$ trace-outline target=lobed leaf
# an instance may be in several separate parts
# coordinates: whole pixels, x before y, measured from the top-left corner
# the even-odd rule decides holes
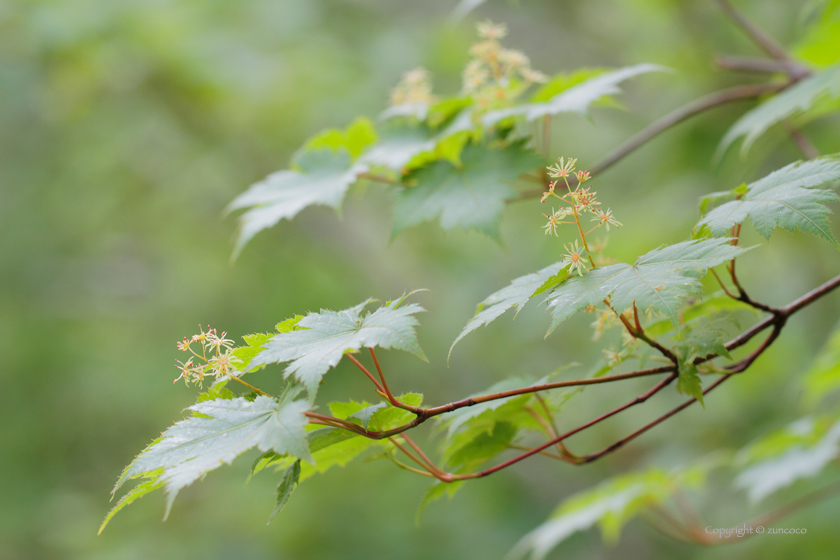
[[[499,239],[499,223],[506,201],[516,197],[516,192],[508,183],[516,179],[520,174],[535,169],[544,163],[541,157],[531,150],[525,148],[524,140],[499,149],[491,149],[483,145],[468,144],[461,154],[462,167],[457,167],[449,161],[438,161],[414,171],[407,176],[406,181],[414,186],[400,188],[395,192],[393,234],[425,221],[439,219],[441,227],[446,230],[456,227],[477,230],[495,239]]]
[[[777,226],[791,232],[798,230],[820,236],[840,248],[830,229],[828,217],[830,210],[824,204],[840,199],[833,191],[815,188],[826,183],[840,179],[840,159],[836,156],[826,156],[806,162],[796,162],[774,172],[744,188],[739,186],[741,198],[727,202],[709,211],[697,225],[695,230],[700,236],[707,232],[715,236],[727,235],[732,227],[743,222],[749,217],[759,234],[767,239]]]
[[[357,180],[356,174],[364,169],[357,166],[351,166],[351,154],[344,148],[338,151],[320,149],[304,152],[296,161],[301,170],[285,170],[274,173],[262,181],[253,185],[230,203],[228,211],[247,209],[240,217],[240,231],[234,251],[234,259],[249,241],[259,232],[275,225],[282,219],[291,219],[309,205],[326,205],[338,210],[350,185]]]
[[[97,534],[101,534],[112,518],[125,507],[149,493],[159,488],[163,485],[160,475],[161,470],[146,474],[147,479],[134,487],[128,492],[120,498],[113,508],[108,513],[99,528]]]
[[[741,151],[742,155],[746,153],[757,138],[773,125],[800,111],[804,111],[812,107],[817,100],[827,95],[833,97],[840,97],[840,66],[835,66],[809,76],[754,108],[742,116],[726,133],[718,149],[718,155],[722,154],[733,142],[742,137],[744,138]]]
[[[115,492],[128,480],[140,477],[155,477],[155,487],[163,486],[168,494],[166,516],[179,490],[225,463],[230,464],[237,456],[254,447],[282,455],[287,454],[312,462],[304,428],[308,421],[303,413],[309,409],[306,401],[292,401],[299,391],[288,391],[282,401],[259,395],[253,402],[243,398],[211,400],[197,403],[187,409],[201,415],[180,421],[166,430],[161,437],[148,446],[125,470],[116,484]]]
[[[698,294],[701,290],[700,278],[711,268],[742,254],[749,249],[732,245],[729,238],[719,238],[684,242],[656,249],[640,257],[634,265],[616,264],[592,270],[581,276],[572,276],[554,288],[545,299],[553,317],[549,333],[563,320],[590,305],[596,305],[608,297],[615,310],[623,311],[635,303],[640,311],[650,310],[664,314],[675,327],[679,324],[678,313],[681,301],[689,295]]]
[[[462,338],[482,325],[486,326],[515,305],[517,314],[531,298],[539,292],[552,277],[558,284],[569,275],[563,269],[569,265],[566,260],[553,264],[539,271],[513,280],[510,285],[490,295],[479,304],[475,315],[464,328],[452,344],[449,351],[450,356],[454,347]]]
[[[344,353],[367,347],[395,348],[409,352],[426,361],[425,356],[417,341],[415,330],[418,323],[413,315],[424,310],[418,304],[411,304],[400,307],[404,297],[380,307],[372,313],[366,313],[365,308],[372,300],[366,301],[354,307],[337,312],[326,310],[316,313],[310,313],[297,323],[297,330],[276,335],[265,344],[264,348],[251,363],[252,368],[262,364],[291,362],[284,371],[284,378],[292,376],[307,388],[310,400],[314,400],[321,379],[328,370],[338,364]]]

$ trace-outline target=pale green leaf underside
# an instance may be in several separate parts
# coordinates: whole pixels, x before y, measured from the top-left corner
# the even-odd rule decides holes
[[[746,153],[755,140],[770,127],[797,112],[809,109],[817,99],[826,94],[836,97],[840,95],[840,65],[825,70],[803,79],[796,84],[776,95],[745,114],[731,127],[722,140],[718,152],[722,154],[734,141],[743,136],[742,154]]]
[[[298,161],[301,170],[283,170],[272,174],[262,181],[253,185],[246,191],[237,197],[228,207],[228,211],[248,209],[240,218],[240,231],[234,252],[235,257],[258,232],[276,225],[282,219],[291,219],[307,206],[314,205],[325,205],[338,210],[350,185],[356,181],[356,173],[365,170],[358,166],[351,167],[351,155],[345,150],[334,151],[323,149],[305,152]]]
[[[526,120],[532,121],[547,115],[552,115],[560,113],[576,113],[586,116],[591,104],[606,96],[622,93],[617,84],[627,79],[646,73],[668,71],[665,67],[646,63],[623,68],[613,71],[603,73],[568,89],[556,95],[546,102],[518,105],[510,108],[487,112],[482,119],[485,126],[491,126],[505,118],[516,116],[524,116]]]
[[[508,184],[521,174],[535,169],[544,163],[541,157],[526,148],[519,142],[498,150],[492,150],[484,146],[471,144],[465,147],[461,155],[462,167],[457,167],[448,161],[437,161],[412,173],[406,180],[413,186],[398,189],[395,194],[394,205],[394,234],[422,222],[438,219],[442,228],[448,230],[457,227],[477,230],[494,238],[499,238],[499,222],[507,201],[515,197],[517,192]]]
[[[650,506],[662,503],[678,489],[699,487],[704,483],[709,470],[720,466],[722,457],[709,457],[689,467],[670,472],[656,468],[622,475],[609,479],[596,487],[576,494],[564,501],[555,511],[549,520],[521,539],[511,552],[510,557],[521,558],[529,553],[532,560],[542,560],[558,544],[576,532],[585,530],[598,523],[604,540],[613,544],[617,541],[624,524],[633,517]]]
[[[267,451],[290,455],[312,461],[304,428],[308,419],[302,414],[309,409],[306,401],[291,401],[295,393],[289,393],[283,401],[259,395],[253,402],[243,398],[211,400],[195,404],[187,409],[202,415],[182,420],[169,428],[128,466],[118,481],[115,490],[128,480],[161,470],[158,480],[168,493],[167,514],[178,491],[224,463],[230,464],[237,456],[254,447]]]
[[[824,467],[840,455],[840,422],[836,422],[821,434],[826,424],[810,418],[805,418],[785,428],[783,433],[774,432],[742,451],[741,457],[756,454],[756,447],[761,446],[763,455],[776,455],[761,461],[753,462],[739,474],[735,481],[735,486],[746,490],[750,501],[755,503],[800,479],[813,477],[820,473]]]
[[[585,491],[570,498],[560,506],[549,520],[521,539],[510,553],[512,558],[521,558],[530,552],[530,557],[535,560],[542,560],[558,544],[576,532],[585,530],[600,522],[604,536],[610,535],[616,537],[624,521],[640,509],[652,504],[661,502],[669,496],[671,491],[671,476],[657,469],[648,472],[625,475],[608,481],[591,490]]]
[[[436,142],[429,130],[420,126],[397,126],[387,128],[381,132],[379,141],[367,150],[359,159],[360,164],[373,167],[378,166],[383,166],[399,172],[417,155],[434,149]]]
[[[418,304],[400,305],[403,300],[399,299],[381,307],[369,314],[363,310],[370,300],[348,309],[336,312],[327,310],[307,315],[297,323],[298,330],[275,335],[251,363],[252,368],[263,364],[291,362],[284,371],[284,377],[293,376],[307,388],[311,400],[315,398],[321,378],[331,368],[337,365],[344,353],[366,347],[392,348],[406,351],[427,360],[417,340],[415,329],[418,323],[413,315],[424,310]]]
[[[517,314],[541,286],[550,278],[556,274],[569,263],[563,261],[553,264],[537,272],[526,275],[513,280],[510,285],[490,295],[480,303],[476,314],[467,324],[452,344],[449,351],[450,356],[454,347],[462,338],[482,325],[487,325],[511,308],[516,307]]]
[[[685,297],[701,292],[700,278],[711,268],[740,255],[749,249],[731,245],[731,240],[727,238],[688,241],[656,249],[640,257],[634,265],[622,264],[611,265],[590,271],[582,276],[572,276],[554,288],[546,299],[553,318],[549,333],[561,322],[573,314],[591,305],[595,305],[609,297],[613,307],[620,312],[635,304],[641,312],[648,309],[664,314],[674,326],[678,325],[678,313],[681,302]]]
[[[834,192],[815,188],[828,182],[840,179],[840,160],[835,156],[826,156],[811,161],[794,163],[780,169],[749,185],[740,199],[727,202],[707,213],[695,228],[700,232],[708,231],[715,236],[728,235],[732,227],[743,222],[749,217],[759,234],[767,239],[777,226],[791,232],[797,230],[819,236],[839,247],[831,231],[828,217],[831,211],[824,204],[839,199]]]

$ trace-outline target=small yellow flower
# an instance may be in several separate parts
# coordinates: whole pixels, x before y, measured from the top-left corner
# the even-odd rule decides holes
[[[551,235],[552,233],[557,237],[557,227],[562,219],[563,219],[568,215],[568,211],[563,208],[559,209],[555,211],[552,207],[552,213],[550,216],[544,214],[542,215],[548,219],[548,223],[543,227],[546,235]]]
[[[547,167],[548,172],[550,177],[554,178],[567,177],[575,170],[575,164],[577,160],[574,158],[570,158],[567,160],[560,156],[557,163]]]
[[[577,179],[579,183],[583,183],[584,182],[590,178],[590,173],[587,171],[577,171],[576,176]]]
[[[575,240],[574,244],[570,243],[565,246],[567,253],[563,255],[569,263],[569,271],[571,274],[575,270],[581,277],[583,274],[583,266],[589,264],[585,257],[587,253],[586,253],[585,249],[579,246],[577,240]]]
[[[596,218],[593,218],[593,221],[597,221],[599,226],[602,224],[606,224],[606,230],[609,231],[611,225],[618,227],[622,226],[623,224],[615,219],[612,215],[611,209],[607,209],[606,211],[599,209],[597,210],[591,210],[596,214]]]
[[[495,41],[505,37],[507,34],[507,28],[505,24],[494,24],[489,20],[477,23],[476,28],[479,36],[483,39],[491,40]]]

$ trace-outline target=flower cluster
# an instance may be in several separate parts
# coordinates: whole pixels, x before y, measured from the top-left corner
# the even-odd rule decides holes
[[[592,191],[589,187],[584,188],[583,184],[590,179],[590,172],[581,170],[576,171],[575,165],[577,160],[573,158],[566,159],[562,157],[556,163],[547,167],[548,174],[551,179],[548,190],[543,195],[541,201],[545,202],[549,197],[555,197],[567,204],[569,208],[561,208],[564,213],[563,217],[572,214],[579,220],[579,215],[584,212],[588,212],[596,216],[591,220],[598,223],[590,231],[602,225],[606,226],[608,232],[610,225],[618,227],[622,225],[612,214],[611,209],[604,210],[598,207],[602,204],[596,198],[597,193]],[[565,184],[567,192],[562,195],[558,195],[555,190],[560,180]],[[569,177],[574,177],[578,183],[573,191],[569,181]],[[545,228],[552,224],[552,220],[549,216],[549,224]]]
[[[218,377],[234,374],[236,367],[241,360],[233,355],[233,341],[225,338],[226,331],[218,335],[216,330],[209,327],[206,333],[199,324],[200,332],[189,339],[185,337],[182,341],[177,343],[177,348],[184,352],[189,352],[193,355],[185,362],[177,361],[176,367],[180,370],[181,374],[175,379],[174,383],[183,378],[187,386],[191,380],[200,384],[206,376]],[[200,347],[200,353],[193,349],[193,343]]]
[[[594,269],[595,264],[587,260],[590,252],[586,236],[603,224],[608,232],[611,225],[618,227],[622,225],[613,217],[611,209],[603,210],[596,197],[597,193],[582,185],[590,179],[590,172],[583,170],[576,170],[576,159],[560,157],[557,162],[547,167],[547,174],[551,179],[548,190],[543,195],[541,202],[545,202],[549,197],[554,197],[566,205],[552,211],[550,215],[542,214],[548,221],[544,227],[546,235],[557,235],[557,229],[560,224],[576,224],[583,247],[579,246],[577,241],[566,246],[565,257],[569,264],[569,271],[582,275],[586,264],[591,264]],[[586,211],[596,216],[591,220],[597,223],[588,231],[584,232],[580,217]],[[561,195],[554,192],[562,179],[566,192]],[[576,187],[572,189],[569,177],[576,179]],[[562,221],[568,217],[572,218],[568,221]]]
[[[507,33],[506,27],[489,21],[477,24],[478,35],[482,40],[471,47],[470,52],[473,58],[468,62],[463,73],[463,93],[472,96],[480,110],[485,110],[508,106],[533,83],[544,83],[549,79],[546,75],[531,68],[529,58],[520,51],[503,48],[499,42]]]
[[[391,105],[414,104],[431,104],[434,100],[432,93],[432,86],[430,73],[426,70],[422,68],[417,68],[403,74],[401,81],[400,81],[391,93]]]

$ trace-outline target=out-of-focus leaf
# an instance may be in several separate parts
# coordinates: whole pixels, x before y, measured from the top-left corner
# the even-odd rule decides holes
[[[605,73],[610,71],[610,69],[604,68],[581,68],[569,73],[561,73],[554,76],[546,83],[541,86],[533,95],[530,100],[531,103],[536,103],[547,102],[557,95],[571,88]]]
[[[806,390],[806,398],[812,405],[825,396],[836,391],[840,386],[840,328],[836,328],[818,355],[812,367],[805,375],[803,380]]]
[[[228,207],[229,211],[248,209],[240,218],[240,231],[234,251],[234,257],[239,254],[246,244],[259,232],[275,225],[282,219],[291,219],[309,205],[326,205],[338,210],[349,186],[357,180],[356,175],[363,168],[351,167],[351,154],[344,149],[337,151],[326,149],[305,152],[297,161],[300,170],[285,170],[274,173],[262,181],[251,186],[248,190],[237,197]]]
[[[573,275],[553,289],[545,300],[550,308],[553,318],[549,333],[563,320],[590,305],[597,305],[608,297],[616,310],[623,311],[635,303],[640,311],[650,310],[665,314],[674,326],[679,325],[678,314],[681,301],[687,296],[700,293],[702,287],[699,280],[709,269],[744,253],[748,249],[731,245],[731,239],[719,238],[695,241],[688,241],[656,249],[640,257],[634,265],[616,264],[592,270],[581,276]]]
[[[413,186],[401,188],[396,192],[394,206],[394,234],[425,221],[439,219],[441,227],[447,230],[457,227],[477,230],[495,239],[499,238],[499,223],[506,201],[516,197],[516,191],[508,184],[521,174],[539,167],[544,162],[536,153],[524,147],[524,142],[515,142],[501,149],[491,149],[482,145],[468,144],[462,151],[460,168],[447,161],[439,161],[415,170],[407,176],[406,181]]]
[[[379,120],[386,120],[398,117],[411,117],[420,121],[425,120],[430,107],[428,103],[416,102],[418,103],[404,103],[392,106],[380,113]]]
[[[743,222],[749,217],[758,233],[767,239],[777,226],[791,232],[798,230],[824,238],[840,248],[830,229],[828,216],[831,212],[825,203],[838,200],[838,196],[832,191],[815,188],[840,178],[840,158],[834,155],[788,165],[747,186],[746,192],[739,186],[741,198],[727,202],[709,211],[695,227],[696,235],[703,235],[708,232],[716,236],[728,235],[732,227]]]
[[[576,494],[562,503],[548,521],[521,539],[510,553],[512,558],[521,558],[529,554],[533,560],[542,560],[558,544],[576,532],[587,529],[598,523],[605,541],[616,542],[624,524],[649,506],[661,504],[678,489],[698,487],[704,483],[706,472],[717,462],[703,462],[698,465],[670,473],[657,469],[622,475],[608,480],[596,487]]]
[[[353,159],[357,158],[367,147],[376,142],[377,136],[373,123],[367,117],[360,117],[355,120],[344,130],[334,128],[326,130],[309,139],[302,148],[302,152],[324,149],[335,151],[346,149]]]
[[[400,173],[411,160],[424,152],[433,150],[436,144],[432,132],[422,125],[399,124],[387,126],[379,131],[380,140],[360,157],[359,162],[373,167],[378,166],[383,166]]]
[[[492,294],[486,298],[478,305],[476,314],[467,324],[452,344],[449,351],[449,356],[456,344],[465,336],[479,327],[488,324],[500,316],[509,309],[515,306],[517,314],[537,291],[545,286],[546,282],[552,278],[556,278],[556,283],[560,283],[568,274],[564,271],[558,278],[558,273],[569,264],[566,260],[553,264],[539,271],[513,280],[510,285]]]
[[[824,70],[806,78],[760,104],[742,116],[727,132],[722,140],[718,150],[719,155],[726,151],[729,146],[739,138],[744,137],[741,150],[742,155],[746,153],[757,138],[773,125],[793,115],[798,112],[807,110],[818,100],[824,96],[840,97],[840,66],[835,66]]]
[[[426,491],[416,514],[415,521],[418,525],[423,512],[430,503],[446,495],[451,499],[458,489],[462,486],[465,481],[461,480],[450,483],[445,483],[438,481],[434,482]]]
[[[474,438],[453,450],[447,454],[446,463],[448,468],[460,471],[469,472],[474,470],[488,460],[505,451],[513,440],[517,432],[517,427],[510,423],[502,421],[495,423],[491,431],[480,433]]]
[[[357,350],[363,347],[393,348],[408,351],[426,361],[425,356],[417,341],[415,329],[418,323],[413,315],[424,310],[417,304],[400,305],[405,299],[401,298],[380,307],[372,313],[364,311],[371,299],[354,307],[337,312],[326,310],[316,313],[310,313],[297,323],[298,330],[278,334],[265,344],[264,348],[251,362],[252,368],[262,364],[291,362],[284,372],[284,377],[293,376],[307,387],[311,401],[315,396],[321,379],[326,372],[337,364],[345,352]]]
[[[618,84],[627,79],[646,73],[668,71],[664,67],[653,64],[641,64],[599,74],[555,95],[545,102],[524,104],[505,109],[487,112],[483,117],[483,122],[486,127],[492,126],[502,120],[510,117],[523,116],[530,122],[546,115],[552,115],[560,113],[576,113],[587,117],[589,107],[594,103],[607,96],[621,93]]]
[[[838,38],[840,34],[840,0],[831,0],[824,3],[823,11],[819,19],[793,49],[794,54],[812,64],[822,68],[837,64],[840,60],[840,42]]]
[[[820,473],[824,467],[840,455],[840,424],[835,417],[805,418],[767,435],[742,450],[735,459],[742,469],[735,481],[735,486],[746,490],[750,501],[757,502],[800,479],[813,477]]]

